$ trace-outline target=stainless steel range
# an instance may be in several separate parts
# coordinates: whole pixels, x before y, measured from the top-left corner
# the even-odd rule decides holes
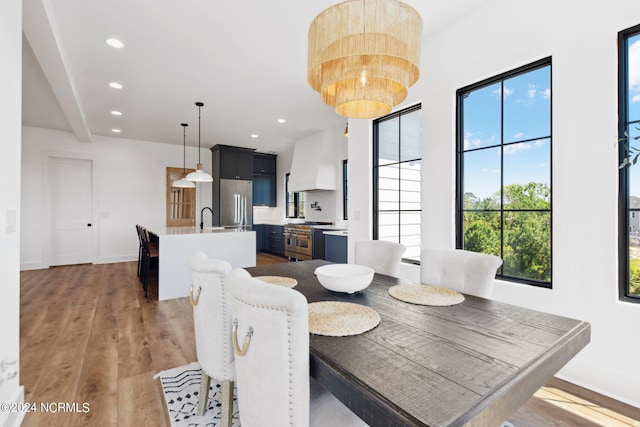
[[[329,222],[307,222],[303,223],[292,223],[284,225],[285,252],[285,256],[291,259],[302,260],[311,260],[313,252],[313,225],[329,225]]]

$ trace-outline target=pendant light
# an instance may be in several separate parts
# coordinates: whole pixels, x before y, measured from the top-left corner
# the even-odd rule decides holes
[[[180,123],[183,128],[183,174],[181,179],[177,180],[172,183],[172,187],[179,188],[195,188],[195,183],[191,181],[185,179],[186,171],[186,127],[189,125],[185,123]]]
[[[201,107],[205,105],[201,102],[196,102],[195,104],[198,108],[198,162],[197,166],[196,171],[191,173],[187,175],[185,179],[190,181],[197,182],[213,182],[213,177],[202,170],[202,165],[200,161],[200,129],[201,113],[200,115]]]
[[[377,118],[389,113],[393,108],[407,97],[407,89],[418,81],[422,33],[422,18],[414,8],[397,0],[345,0],[320,13],[311,24],[308,35],[308,81],[312,88],[320,93],[324,102],[335,108],[336,113],[347,118],[362,119]]]

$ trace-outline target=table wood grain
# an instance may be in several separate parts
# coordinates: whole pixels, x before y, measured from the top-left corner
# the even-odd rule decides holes
[[[321,286],[313,272],[327,261],[314,260],[251,268],[247,269],[253,276],[270,275],[293,277],[299,282],[295,289],[305,295],[308,301],[347,301],[366,305],[376,310],[381,316],[381,323],[372,330],[360,335],[348,337],[330,337],[310,335],[310,370],[313,377],[371,426],[498,426],[522,405],[564,365],[590,341],[590,325],[585,322],[467,295],[461,304],[443,307],[413,305],[395,299],[388,294],[388,288],[408,281],[376,274],[371,285],[363,291],[352,295],[329,292]]]

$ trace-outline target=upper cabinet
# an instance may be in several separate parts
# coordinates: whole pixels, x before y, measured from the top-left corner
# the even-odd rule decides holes
[[[275,155],[260,153],[255,153],[253,159],[253,206],[260,206],[276,207],[277,203],[276,186],[277,188],[276,171],[276,162],[277,156]]]
[[[224,179],[253,180],[254,161],[254,150],[246,148],[221,145],[217,145],[211,148],[215,158],[216,150],[219,154],[220,164],[220,178]]]
[[[254,174],[276,174],[276,155],[260,153],[254,153]]]

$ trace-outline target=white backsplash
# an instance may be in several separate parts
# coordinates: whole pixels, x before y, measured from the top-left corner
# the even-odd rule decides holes
[[[253,207],[253,224],[275,223],[284,222],[284,207],[279,206],[277,207],[271,207],[267,208],[263,207]]]
[[[334,222],[342,220],[342,207],[337,209],[337,191],[310,191],[306,193],[305,210],[306,220],[311,221]],[[310,206],[317,203],[321,210],[314,209]]]

